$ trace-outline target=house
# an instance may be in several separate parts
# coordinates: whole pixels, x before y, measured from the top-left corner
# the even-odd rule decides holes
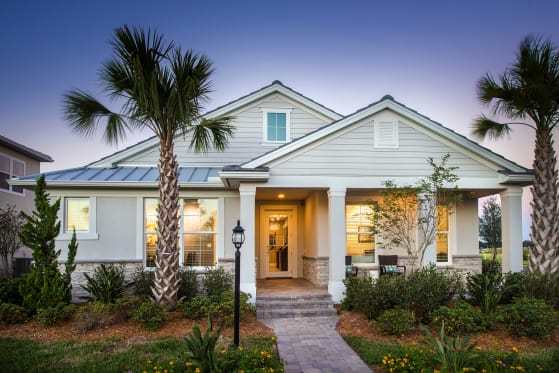
[[[232,269],[234,250],[230,241],[232,229],[239,218],[247,238],[241,250],[241,290],[254,296],[258,292],[257,279],[280,277],[304,278],[318,286],[326,287],[334,300],[339,302],[344,292],[345,256],[355,256],[359,265],[371,271],[378,271],[377,256],[383,253],[398,253],[401,262],[406,263],[406,252],[384,248],[380,239],[371,233],[370,205],[378,200],[384,181],[390,179],[399,184],[412,183],[431,172],[426,159],[450,154],[450,165],[458,167],[458,187],[468,194],[455,209],[443,209],[436,242],[429,248],[427,257],[438,266],[461,271],[479,271],[481,267],[478,245],[478,197],[500,193],[503,212],[503,270],[521,271],[522,266],[521,205],[522,187],[531,184],[533,177],[531,171],[485,148],[387,96],[347,116],[341,115],[279,82],[273,83],[205,114],[208,118],[226,115],[234,115],[235,135],[226,151],[197,154],[189,150],[189,138],[177,137],[175,148],[180,167],[181,228],[180,257],[182,265],[195,267],[220,266]],[[158,173],[158,141],[154,137],[79,168],[45,173],[50,194],[63,199],[60,217],[64,228],[56,244],[64,253],[73,227],[79,233],[78,271],[88,271],[99,262],[119,262],[131,269],[139,265],[153,268],[156,246],[156,217]],[[32,187],[37,175],[12,179],[11,187]]]
[[[12,178],[24,177],[30,175],[35,175],[40,172],[40,166],[41,162],[54,162],[50,156],[18,143],[4,136],[0,135],[0,208],[5,208],[8,206],[14,206],[17,210],[29,213],[33,210],[34,202],[34,195],[33,191],[18,185],[9,185],[8,180]],[[30,257],[30,252],[23,247],[15,253],[14,257]]]

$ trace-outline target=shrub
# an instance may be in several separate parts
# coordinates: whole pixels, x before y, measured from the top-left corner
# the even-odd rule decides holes
[[[224,353],[220,357],[220,367],[222,372],[283,372],[283,365],[274,349],[275,343],[268,338],[253,338],[248,340],[244,339],[241,348],[238,349],[232,346]]]
[[[472,358],[471,353],[473,349],[473,345],[469,341],[467,337],[449,337],[445,332],[445,326],[443,321],[438,336],[433,336],[427,328],[424,328],[424,332],[427,338],[428,343],[433,351],[435,352],[434,359],[441,372],[461,372],[468,371],[464,368],[468,368]]]
[[[64,303],[61,303],[53,307],[38,309],[36,317],[37,321],[44,326],[52,326],[62,321],[68,320],[73,314],[75,310],[74,305],[68,305]]]
[[[87,283],[82,287],[90,294],[89,298],[104,303],[114,303],[125,294],[126,287],[124,266],[109,265],[101,264],[100,266],[96,267],[92,277],[87,274],[84,274]]]
[[[403,335],[411,331],[415,328],[415,323],[416,321],[413,312],[403,309],[392,309],[384,311],[377,319],[377,324],[382,331],[386,334],[395,335]]]
[[[551,335],[558,324],[557,314],[552,307],[540,299],[518,298],[513,304],[507,305],[502,308],[502,319],[505,324],[511,333],[518,336],[525,336],[537,338],[541,338]]]
[[[195,297],[198,293],[198,276],[197,272],[189,268],[181,270],[180,274],[181,280],[179,289],[178,294],[178,298],[181,299],[189,300]]]
[[[399,357],[388,354],[383,357],[382,361],[382,365],[385,371],[393,373],[412,373],[416,372],[423,371],[414,359],[410,358],[408,354]]]
[[[550,305],[559,308],[559,275],[555,274],[545,274],[534,272],[520,272],[516,273],[506,273],[503,280],[503,288],[502,303],[507,304],[511,303],[516,298],[525,297],[529,297],[543,300]]]
[[[486,273],[474,274],[469,274],[467,278],[467,289],[470,302],[480,307],[482,312],[487,314],[494,312],[501,301],[503,293],[502,273],[495,271],[484,272]]]
[[[221,334],[221,328],[214,332],[212,323],[211,318],[208,323],[208,327],[203,335],[198,324],[195,324],[190,334],[185,337],[185,341],[187,357],[193,362],[195,367],[200,369],[203,372],[217,372],[221,371],[219,364],[219,360],[216,347]]]
[[[7,303],[0,303],[0,324],[17,324],[25,322],[28,318],[25,309],[21,306],[13,304]]]
[[[78,308],[75,326],[76,330],[81,333],[98,328],[113,325],[128,320],[139,307],[142,301],[142,299],[138,297],[124,297],[117,300],[113,305],[95,301],[82,305]]]
[[[202,282],[203,287],[205,294],[209,297],[213,299],[219,299],[226,291],[230,291],[232,289],[233,281],[233,276],[220,267],[216,269],[210,269],[204,274]]]
[[[138,267],[133,274],[132,283],[132,288],[133,292],[137,297],[146,298],[152,298],[152,289],[154,278],[154,272],[146,270],[144,267]]]
[[[433,324],[438,328],[442,327],[444,322],[446,334],[452,336],[464,335],[481,331],[485,329],[485,320],[480,310],[463,301],[459,301],[452,307],[442,306],[433,313]]]
[[[345,288],[345,296],[341,304],[343,309],[357,311],[366,314],[370,308],[371,295],[374,291],[374,284],[372,278],[368,277],[361,277],[354,276],[344,279]]]
[[[185,301],[181,303],[180,307],[187,318],[196,320],[209,317],[213,320],[218,321],[227,325],[232,325],[234,314],[234,296],[233,291],[228,290],[218,300],[200,295],[195,297],[189,301]],[[241,318],[247,317],[245,316],[254,311],[253,307],[249,302],[249,295],[241,292],[240,302]]]
[[[156,330],[160,328],[166,320],[166,316],[164,308],[160,305],[152,301],[147,300],[142,303],[133,314],[133,319],[137,321],[142,323],[146,329],[151,330]]]
[[[21,283],[21,278],[0,278],[0,303],[7,303],[19,305],[22,305],[23,299],[20,292],[19,287]]]

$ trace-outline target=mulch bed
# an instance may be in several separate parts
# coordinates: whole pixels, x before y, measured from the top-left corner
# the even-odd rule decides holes
[[[365,316],[357,312],[343,311],[341,313],[337,328],[341,335],[348,335],[362,337],[368,340],[377,342],[396,343],[406,345],[422,345],[424,342],[424,335],[419,331],[414,332],[403,336],[389,336],[385,335],[376,327],[374,323],[370,323]],[[513,336],[502,330],[486,332],[470,336],[470,341],[478,348],[482,350],[505,351],[509,351],[514,347],[522,351],[527,352],[554,347],[559,347],[559,329],[551,337],[540,340],[535,340],[530,338]]]
[[[45,327],[33,321],[18,325],[0,326],[0,337],[8,337],[23,338],[46,342],[57,341],[95,341],[113,338],[126,340],[130,343],[141,343],[145,341],[167,337],[181,338],[188,334],[197,321],[187,319],[179,312],[168,313],[168,321],[158,331],[148,331],[140,324],[131,320],[99,328],[82,333],[76,331],[75,321],[68,321],[52,327]],[[241,323],[241,337],[248,336],[270,337],[274,336],[273,330],[256,320],[255,316],[249,315]],[[230,337],[234,334],[232,328],[224,328],[222,334],[226,337]],[[207,322],[202,320],[198,322],[204,331]]]

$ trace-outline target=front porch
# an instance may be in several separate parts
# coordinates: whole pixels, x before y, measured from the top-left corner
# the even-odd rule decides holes
[[[407,253],[383,247],[382,242],[371,233],[369,222],[362,220],[364,206],[380,199],[381,189],[332,187],[326,188],[310,188],[268,187],[242,183],[239,187],[240,200],[239,213],[241,224],[245,229],[246,240],[241,250],[241,291],[252,294],[252,299],[269,296],[286,296],[328,294],[336,304],[342,300],[345,289],[346,257],[354,258],[353,262],[368,272],[378,271],[378,255],[398,254],[400,264],[406,264]],[[510,185],[507,189],[464,189],[468,196],[448,217],[448,225],[440,237],[446,237],[442,245],[439,238],[428,250],[426,257],[437,266],[464,272],[481,270],[481,260],[479,255],[478,220],[478,198],[493,194],[500,193],[503,212],[503,271],[520,271],[522,267],[521,230],[521,206],[522,188]]]

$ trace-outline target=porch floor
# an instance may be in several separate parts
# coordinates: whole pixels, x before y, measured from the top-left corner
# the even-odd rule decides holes
[[[328,294],[326,287],[319,287],[304,279],[296,279],[265,279],[257,280],[257,296],[294,296],[317,295],[321,295]]]

